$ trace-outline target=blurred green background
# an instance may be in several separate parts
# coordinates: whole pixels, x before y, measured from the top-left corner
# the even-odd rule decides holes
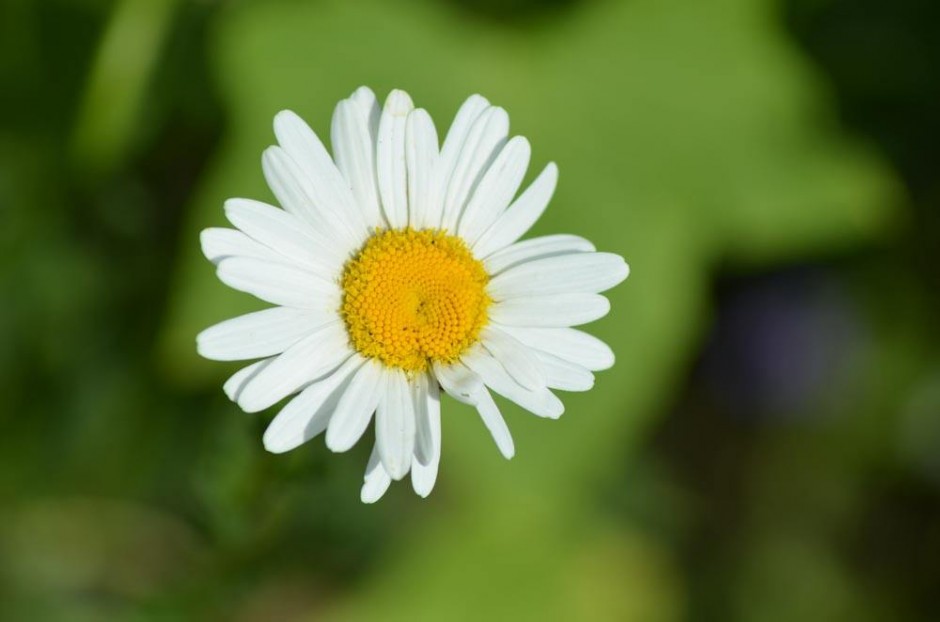
[[[309,0],[3,0],[0,17],[0,620],[601,620],[648,621],[935,620],[940,618],[940,119],[940,5],[932,0]],[[283,457],[266,454],[259,439],[271,413],[247,416],[224,398],[220,383],[235,367],[199,360],[193,346],[197,330],[258,304],[223,287],[197,249],[200,228],[224,223],[220,204],[231,195],[273,200],[259,170],[275,111],[292,107],[326,137],[333,105],[359,85],[407,89],[444,132],[463,97],[478,91],[510,112],[514,129],[533,143],[533,171],[554,159],[562,170],[558,193],[534,233],[574,232],[628,258],[634,274],[611,294],[613,312],[589,329],[613,345],[619,361],[588,394],[563,394],[568,413],[550,423],[505,405],[518,456],[504,462],[473,413],[451,401],[445,404],[443,463],[436,491],[425,501],[399,483],[375,506],[362,506],[357,494],[370,442],[337,457],[317,440]]]

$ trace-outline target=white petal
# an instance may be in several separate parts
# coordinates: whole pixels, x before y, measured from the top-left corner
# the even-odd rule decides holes
[[[372,90],[366,86],[360,86],[353,93],[349,99],[355,103],[360,108],[361,112],[368,121],[369,130],[374,142],[374,139],[377,135],[381,111],[377,98]]]
[[[401,228],[408,225],[407,174],[405,152],[405,130],[407,117],[413,106],[410,96],[403,91],[395,89],[391,92],[386,100],[380,119],[376,149],[377,180],[383,211],[390,226],[394,228]]]
[[[414,404],[408,380],[401,370],[387,370],[388,385],[384,395],[377,405],[375,425],[376,441],[384,468],[393,479],[400,480],[408,473],[414,452],[415,436],[415,415]]]
[[[262,158],[262,166],[265,177],[271,189],[284,209],[307,222],[327,243],[332,245],[330,255],[343,255],[360,247],[368,233],[364,226],[360,228],[353,227],[338,213],[340,208],[326,202],[322,188],[316,186],[313,181],[285,151],[278,147],[269,147],[264,152]]]
[[[273,304],[311,309],[335,309],[339,308],[340,292],[339,286],[309,272],[291,266],[244,257],[229,257],[218,264],[217,273],[221,281],[232,288],[248,293]]]
[[[489,310],[489,318],[496,323],[514,326],[543,327],[559,327],[579,325],[596,320],[606,315],[610,308],[609,302],[604,296],[597,294],[559,294],[547,296],[537,296],[514,298],[494,303]]]
[[[576,392],[586,391],[591,389],[594,385],[594,375],[582,366],[571,363],[556,356],[535,350],[535,356],[546,379],[547,386],[553,389]]]
[[[258,373],[269,365],[277,357],[272,357],[264,359],[242,368],[233,374],[223,385],[223,390],[227,397],[233,402],[237,402],[242,392],[247,385]]]
[[[434,371],[443,389],[450,395],[459,401],[475,407],[478,411],[484,424],[490,432],[502,454],[508,459],[514,455],[514,447],[511,435],[502,416],[479,375],[460,362],[449,365],[435,365]],[[486,353],[482,355],[492,360]]]
[[[623,281],[629,275],[629,268],[621,256],[610,253],[579,253],[575,254],[536,259],[513,267],[494,277],[487,286],[487,292],[494,300],[530,296],[540,296],[565,293],[598,293],[606,290]]]
[[[449,231],[454,231],[464,209],[475,188],[505,142],[509,131],[509,119],[506,111],[498,107],[491,107],[483,112],[472,125],[455,163],[452,174],[447,182],[444,196],[442,227]]]
[[[414,404],[415,420],[415,445],[414,456],[417,461],[423,464],[429,464],[433,454],[433,441],[431,425],[430,400],[430,392],[427,374],[422,373],[414,377],[410,382],[411,396]],[[436,380],[431,383],[437,387]]]
[[[489,103],[483,96],[473,95],[462,104],[453,121],[442,144],[436,177],[438,184],[438,192],[439,202],[443,200],[447,185],[453,174],[461,151],[472,126],[482,113],[491,107]],[[442,226],[443,204],[438,209],[439,213],[437,221],[432,224],[436,227]]]
[[[489,228],[473,246],[475,256],[483,258],[513,243],[525,234],[543,213],[556,187],[558,176],[557,166],[550,162],[538,177]]]
[[[460,219],[457,232],[471,246],[495,221],[506,209],[520,187],[529,163],[531,152],[529,143],[524,137],[516,136],[509,140],[501,150],[492,165],[486,171],[475,190]]]
[[[306,193],[302,181],[304,175],[297,164],[293,161],[283,149],[271,146],[262,153],[262,170],[268,185],[282,207],[289,212],[311,225],[315,231],[321,232],[327,229],[329,220],[328,215],[321,213]]]
[[[331,136],[336,163],[351,188],[353,195],[366,223],[374,227],[382,226],[385,222],[381,212],[378,192],[375,163],[375,147],[376,137],[371,128],[371,111],[373,106],[378,114],[378,105],[373,94],[367,89],[368,95],[361,96],[361,102],[351,98],[338,103],[333,117]],[[367,100],[371,94],[371,105]]]
[[[494,276],[511,267],[535,259],[584,252],[592,252],[596,250],[591,242],[579,236],[563,234],[558,234],[534,238],[512,244],[492,254],[483,261],[489,275]]]
[[[321,380],[310,385],[288,402],[271,422],[264,433],[263,440],[266,450],[273,453],[282,453],[295,448],[325,431],[339,400],[348,387],[353,373],[365,362],[361,356],[353,355],[337,369]]]
[[[531,390],[545,389],[546,383],[544,376],[532,350],[505,332],[489,324],[481,333],[481,340],[484,346],[500,363],[515,381],[524,387]]]
[[[322,237],[310,228],[309,224],[288,212],[261,202],[247,199],[230,199],[225,202],[226,214],[231,223],[255,240],[298,265],[304,268],[327,278],[333,278],[342,265],[343,256],[335,254],[320,238]]]
[[[436,169],[439,157],[437,132],[430,116],[424,109],[417,109],[409,113],[406,124],[405,142],[406,162],[408,171],[409,225],[416,229],[437,228],[439,221],[439,184],[436,179]]]
[[[245,387],[238,401],[239,406],[247,412],[256,412],[269,407],[309,383],[317,380],[331,372],[352,355],[345,330],[341,322],[335,322],[324,326],[295,344],[258,373]]]
[[[435,362],[433,366],[435,376],[445,392],[455,399],[463,403],[471,405],[475,404],[475,396],[483,387],[481,378],[459,362],[451,365],[445,365]]]
[[[467,98],[462,104],[455,116],[454,120],[449,128],[441,150],[442,159],[451,166],[455,163],[473,124],[481,114],[490,107],[490,102],[484,97],[478,94],[474,94]]]
[[[481,377],[484,383],[492,390],[536,415],[551,418],[559,418],[564,411],[564,407],[561,401],[547,389],[532,391],[525,388],[515,382],[497,360],[481,348],[472,348],[470,352],[464,355],[461,360],[464,364]]]
[[[356,373],[347,390],[342,397],[327,428],[326,441],[327,447],[333,452],[345,452],[356,444],[366,430],[379,401],[386,391],[387,377],[381,364],[374,360],[368,360]]]
[[[612,367],[615,361],[614,353],[607,344],[590,334],[571,328],[533,328],[529,327],[501,326],[501,328],[525,344],[537,350],[548,353],[592,371],[604,370]]]
[[[426,465],[416,455],[412,462],[412,486],[416,493],[423,497],[428,497],[436,482],[441,454],[441,430],[439,385],[433,376],[428,379],[425,411],[427,415],[427,419],[430,436],[430,447]]]
[[[212,262],[217,264],[226,258],[239,256],[256,258],[276,262],[285,262],[284,257],[247,236],[243,232],[227,228],[209,228],[201,231],[200,238],[203,255]]]
[[[324,146],[315,133],[300,117],[291,111],[285,109],[276,115],[274,121],[274,131],[279,143],[304,174],[305,179],[309,181],[308,194],[323,213],[331,214],[343,222],[346,227],[361,235],[366,236],[366,224],[362,218],[349,187]]]
[[[244,315],[224,321],[202,331],[197,337],[197,351],[202,357],[222,361],[251,359],[269,356],[280,353],[319,327],[335,319],[335,314],[330,314],[285,307],[275,307]]]
[[[375,445],[370,456],[366,469],[364,477],[364,482],[360,494],[361,502],[369,504],[374,503],[382,497],[390,486],[392,480],[382,465],[379,455],[377,445]]]
[[[488,430],[502,455],[507,459],[511,459],[514,455],[514,443],[508,427],[503,417],[489,392],[484,387],[479,394],[479,398],[476,407],[481,419]]]

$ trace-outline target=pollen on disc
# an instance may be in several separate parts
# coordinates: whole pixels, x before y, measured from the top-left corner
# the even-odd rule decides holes
[[[485,290],[488,276],[481,262],[475,258],[462,240],[439,230],[391,229],[376,232],[365,244],[356,257],[349,261],[344,270],[342,313],[353,347],[364,356],[377,359],[389,366],[412,372],[426,370],[431,361],[454,362],[470,346],[476,342],[487,319],[487,308],[490,302]]]

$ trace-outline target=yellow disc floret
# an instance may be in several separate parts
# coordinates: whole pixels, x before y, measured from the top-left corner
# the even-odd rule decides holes
[[[388,366],[414,373],[427,369],[430,362],[454,362],[471,345],[476,342],[487,319],[486,313],[490,300],[485,291],[488,276],[481,262],[475,258],[461,239],[439,230],[394,229],[377,231],[345,268],[342,281],[343,292],[342,313],[353,346],[361,355],[379,360]]]

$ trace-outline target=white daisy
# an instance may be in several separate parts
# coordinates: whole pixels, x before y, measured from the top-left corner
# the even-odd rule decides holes
[[[238,371],[223,385],[227,395],[247,412],[261,411],[296,393],[271,422],[262,439],[269,452],[287,452],[325,431],[327,447],[343,453],[357,443],[375,417],[375,442],[360,495],[364,502],[376,502],[392,482],[410,474],[415,492],[427,497],[435,483],[441,451],[440,390],[475,408],[505,458],[514,456],[514,443],[491,391],[542,417],[559,418],[565,407],[551,390],[584,391],[593,387],[593,372],[612,366],[615,356],[604,342],[570,327],[596,320],[609,312],[609,300],[598,294],[627,278],[628,266],[619,255],[596,252],[590,241],[574,235],[554,235],[518,241],[540,217],[555,189],[558,168],[552,163],[516,198],[529,162],[530,146],[524,136],[509,137],[508,113],[476,94],[461,106],[440,148],[434,124],[426,110],[414,108],[408,93],[393,90],[381,109],[372,91],[364,86],[337,105],[331,127],[333,158],[306,123],[289,110],[275,116],[274,129],[279,145],[267,148],[262,158],[263,174],[283,209],[249,199],[229,199],[225,204],[226,217],[237,229],[211,228],[201,232],[202,249],[224,283],[277,306],[228,320],[203,331],[196,340],[200,355],[215,360],[262,359]]]

